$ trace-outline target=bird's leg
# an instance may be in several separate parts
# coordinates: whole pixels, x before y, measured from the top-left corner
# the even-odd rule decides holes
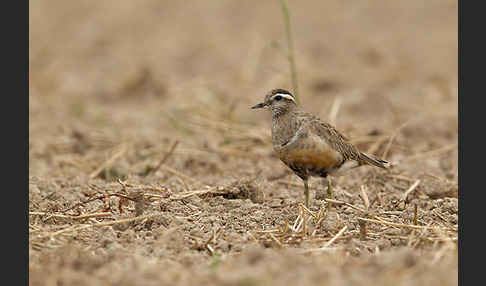
[[[305,205],[308,209],[309,207],[309,195],[308,180],[306,179],[302,181],[304,181],[304,187],[305,201]]]
[[[331,181],[330,177],[327,177],[328,184],[327,195],[328,193],[328,198],[330,199],[334,199],[334,196],[332,188]]]

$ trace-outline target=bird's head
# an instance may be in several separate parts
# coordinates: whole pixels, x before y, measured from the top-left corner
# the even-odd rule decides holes
[[[297,106],[295,98],[289,91],[282,89],[274,89],[267,93],[263,102],[255,105],[251,107],[252,109],[263,108],[269,108],[273,114],[280,114],[287,111],[292,108]]]

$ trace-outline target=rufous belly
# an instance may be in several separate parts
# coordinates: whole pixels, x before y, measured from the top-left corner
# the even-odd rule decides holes
[[[309,168],[331,168],[342,163],[343,157],[340,153],[321,141],[313,140],[306,140],[306,142],[303,142],[293,148],[279,152],[280,159],[285,162],[291,164],[305,166]]]

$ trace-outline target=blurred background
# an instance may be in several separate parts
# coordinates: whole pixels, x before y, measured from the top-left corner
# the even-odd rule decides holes
[[[197,285],[274,285],[321,285],[323,280],[332,285],[457,285],[458,164],[458,1],[447,0],[369,1],[341,0],[315,1],[288,1],[301,107],[334,125],[363,151],[394,163],[389,171],[364,166],[332,181],[336,199],[371,211],[363,213],[344,205],[328,208],[324,219],[311,219],[299,205],[303,198],[303,182],[282,163],[272,150],[270,113],[249,108],[262,100],[267,91],[276,88],[292,89],[285,25],[280,1],[244,0],[207,1],[115,0],[91,1],[33,0],[29,2],[29,274],[32,285],[163,285]],[[312,210],[324,215],[326,185],[315,178],[310,181]],[[368,223],[368,236],[363,238],[357,216],[369,216],[379,214],[396,225]],[[423,226],[440,226],[442,230],[401,228],[395,226],[413,223]],[[141,214],[155,217],[121,224],[124,218],[145,218]]]
[[[72,174],[68,170],[89,173],[100,162],[84,151],[111,146],[128,141],[166,151],[174,140],[181,140],[177,153],[197,155],[196,150],[229,150],[230,154],[243,154],[263,145],[252,153],[270,155],[270,114],[249,109],[252,104],[258,103],[271,88],[292,89],[282,9],[279,1],[167,1],[151,0],[129,1],[40,1],[30,1],[29,70],[30,175],[55,174]],[[381,156],[388,141],[379,139],[381,135],[390,137],[400,128],[386,157],[399,160],[409,155],[457,145],[457,1],[332,1],[288,1],[298,77],[300,101],[303,108],[334,124],[364,149]],[[457,160],[454,155],[447,163],[430,163],[433,168],[444,169],[451,180],[457,177]]]

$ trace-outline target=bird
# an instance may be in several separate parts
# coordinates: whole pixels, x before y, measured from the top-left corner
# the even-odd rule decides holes
[[[251,107],[251,109],[266,109],[271,111],[272,117],[272,125],[271,129],[273,150],[278,154],[281,161],[293,171],[304,183],[305,206],[309,208],[309,192],[308,181],[310,177],[320,177],[328,180],[328,194],[333,197],[330,176],[340,176],[350,169],[366,165],[387,169],[389,166],[387,161],[364,153],[351,143],[349,139],[340,132],[333,126],[316,116],[301,109],[292,93],[285,89],[277,88],[266,93],[264,101]]]

